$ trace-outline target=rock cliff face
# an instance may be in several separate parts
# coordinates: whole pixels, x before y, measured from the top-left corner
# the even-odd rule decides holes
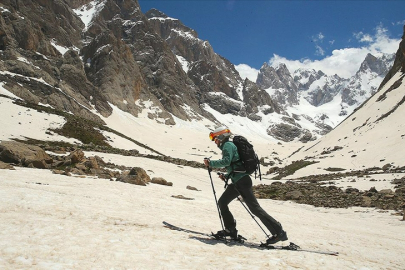
[[[92,120],[102,121],[90,111],[94,108],[105,117],[112,112],[111,104],[136,116],[143,109],[149,109],[149,117],[165,124],[175,124],[173,116],[186,120],[207,118],[215,122],[215,118],[202,107],[207,105],[223,113],[245,115],[242,91],[257,91],[257,86],[251,90],[247,89],[232,63],[215,53],[207,41],[199,40],[196,32],[184,25],[177,19],[170,18],[160,11],[152,10],[143,15],[141,11],[138,1],[91,0],[64,1],[30,0],[26,1],[8,0],[1,5],[0,38],[1,54],[5,60],[0,63],[1,72],[0,79],[9,91],[30,102],[48,104],[58,109],[65,110]],[[223,93],[227,98],[220,98],[214,93]],[[267,94],[263,93],[267,102],[271,99]]]
[[[405,73],[405,24],[403,28],[403,32],[402,40],[400,43],[399,48],[396,53],[395,58],[395,60],[393,66],[385,77],[380,86],[379,87],[380,90],[388,81],[390,79],[400,70]]]
[[[0,64],[0,80],[8,90],[29,102],[46,104],[97,121],[101,121],[99,117],[90,112],[93,107],[106,116],[112,111],[106,99],[99,93],[94,85],[87,78],[79,52],[81,36],[81,31],[83,24],[64,1],[39,1],[29,0],[25,1],[7,0],[2,2],[0,22],[0,52],[2,60]],[[64,57],[56,47],[63,46],[66,50]]]
[[[226,59],[215,53],[209,42],[199,39],[196,31],[191,29],[184,25],[180,20],[169,17],[162,12],[155,9],[152,9],[145,14],[157,34],[166,41],[172,52],[176,57],[182,66],[184,72],[198,90],[197,97],[200,104],[205,104],[223,114],[229,113],[235,115],[247,116],[247,112],[254,119],[260,119],[260,117],[251,115],[258,112],[257,106],[255,102],[252,102],[246,97],[254,95],[258,96],[259,90],[262,97],[261,105],[266,105],[271,106],[272,100],[266,92],[260,90],[252,83],[244,83],[239,74],[235,69],[234,65]],[[252,110],[252,105],[256,107]]]

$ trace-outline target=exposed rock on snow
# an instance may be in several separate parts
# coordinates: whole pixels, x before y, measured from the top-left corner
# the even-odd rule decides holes
[[[172,182],[168,182],[168,181],[161,177],[154,177],[151,179],[151,183],[162,185],[171,186],[174,184]]]
[[[134,167],[129,171],[124,171],[116,180],[121,182],[133,184],[137,185],[146,186],[151,180],[149,176],[144,169],[138,167]]]
[[[348,188],[344,189],[333,186],[334,182],[308,182],[300,183],[289,181],[284,184],[280,182],[275,182],[270,185],[261,185],[255,186],[255,192],[258,198],[263,198],[281,200],[291,200],[298,203],[313,205],[317,207],[347,208],[356,206],[361,207],[374,207],[380,209],[402,211],[402,206],[405,201],[405,177],[393,180],[396,184],[395,192],[390,189],[384,189],[379,191],[374,187],[362,192],[356,188]],[[372,179],[370,178],[370,183],[372,186]]]
[[[48,164],[51,164],[53,161],[51,157],[42,149],[40,147],[12,141],[0,141],[0,160],[7,163],[11,163],[20,164],[24,166],[39,168],[49,168]]]

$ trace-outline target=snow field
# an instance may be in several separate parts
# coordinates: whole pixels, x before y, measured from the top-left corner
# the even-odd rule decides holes
[[[341,254],[337,257],[301,252],[265,250],[258,250],[241,246],[228,246],[218,242],[207,244],[187,233],[172,231],[162,226],[164,220],[179,226],[207,233],[221,229],[208,174],[204,169],[195,169],[147,159],[108,155],[103,157],[123,165],[130,163],[144,168],[152,176],[161,176],[174,183],[173,187],[150,184],[146,187],[127,184],[104,179],[57,176],[46,170],[19,168],[15,170],[3,170],[0,185],[0,211],[1,215],[0,230],[0,268],[5,269],[225,269],[265,269],[270,267],[278,269],[401,269],[405,262],[401,251],[405,241],[405,228],[399,217],[386,212],[366,208],[332,209],[319,208],[282,201],[260,200],[261,206],[282,223],[291,241],[306,249],[316,249],[337,251]],[[230,206],[238,223],[239,232],[251,241],[264,241],[266,237],[238,201],[233,201]],[[222,183],[213,175],[217,196],[223,192]],[[195,200],[174,199],[172,195],[182,195]],[[187,190],[186,185],[195,187],[201,191]]]

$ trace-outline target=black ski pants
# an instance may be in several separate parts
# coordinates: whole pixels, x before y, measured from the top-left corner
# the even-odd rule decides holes
[[[218,205],[220,209],[224,224],[225,228],[232,229],[236,227],[236,222],[232,214],[229,209],[228,204],[238,197],[240,193],[245,203],[252,214],[259,218],[266,227],[273,235],[281,232],[282,228],[281,224],[268,214],[259,204],[253,192],[252,187],[252,181],[249,175],[243,177],[234,184],[233,183],[229,185],[221,196],[218,201]]]

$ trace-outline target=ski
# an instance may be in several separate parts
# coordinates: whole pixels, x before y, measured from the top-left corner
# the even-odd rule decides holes
[[[227,239],[215,237],[213,233],[210,234],[183,228],[173,225],[163,220],[163,226],[172,230],[180,231],[192,234],[194,234],[206,237],[207,238],[195,237],[195,239],[202,240],[212,240],[219,241],[223,242],[227,244],[237,244],[242,245],[248,247],[256,248],[266,250],[285,250],[298,251],[314,253],[328,255],[338,256],[340,253],[333,251],[329,251],[315,250],[303,249],[299,246],[291,242],[288,246],[271,245],[267,245],[262,243],[260,244],[252,242],[246,241],[246,239],[241,236],[237,239]]]
[[[175,230],[193,234],[195,234],[208,237],[209,241],[210,240],[224,241],[222,242],[233,244],[231,243],[250,244],[255,244],[253,243],[245,242],[245,240],[247,239],[240,235],[238,235],[238,239],[224,238],[214,235],[214,233],[209,234],[182,228],[163,221],[164,226],[172,230]],[[201,237],[200,240],[202,239]]]

